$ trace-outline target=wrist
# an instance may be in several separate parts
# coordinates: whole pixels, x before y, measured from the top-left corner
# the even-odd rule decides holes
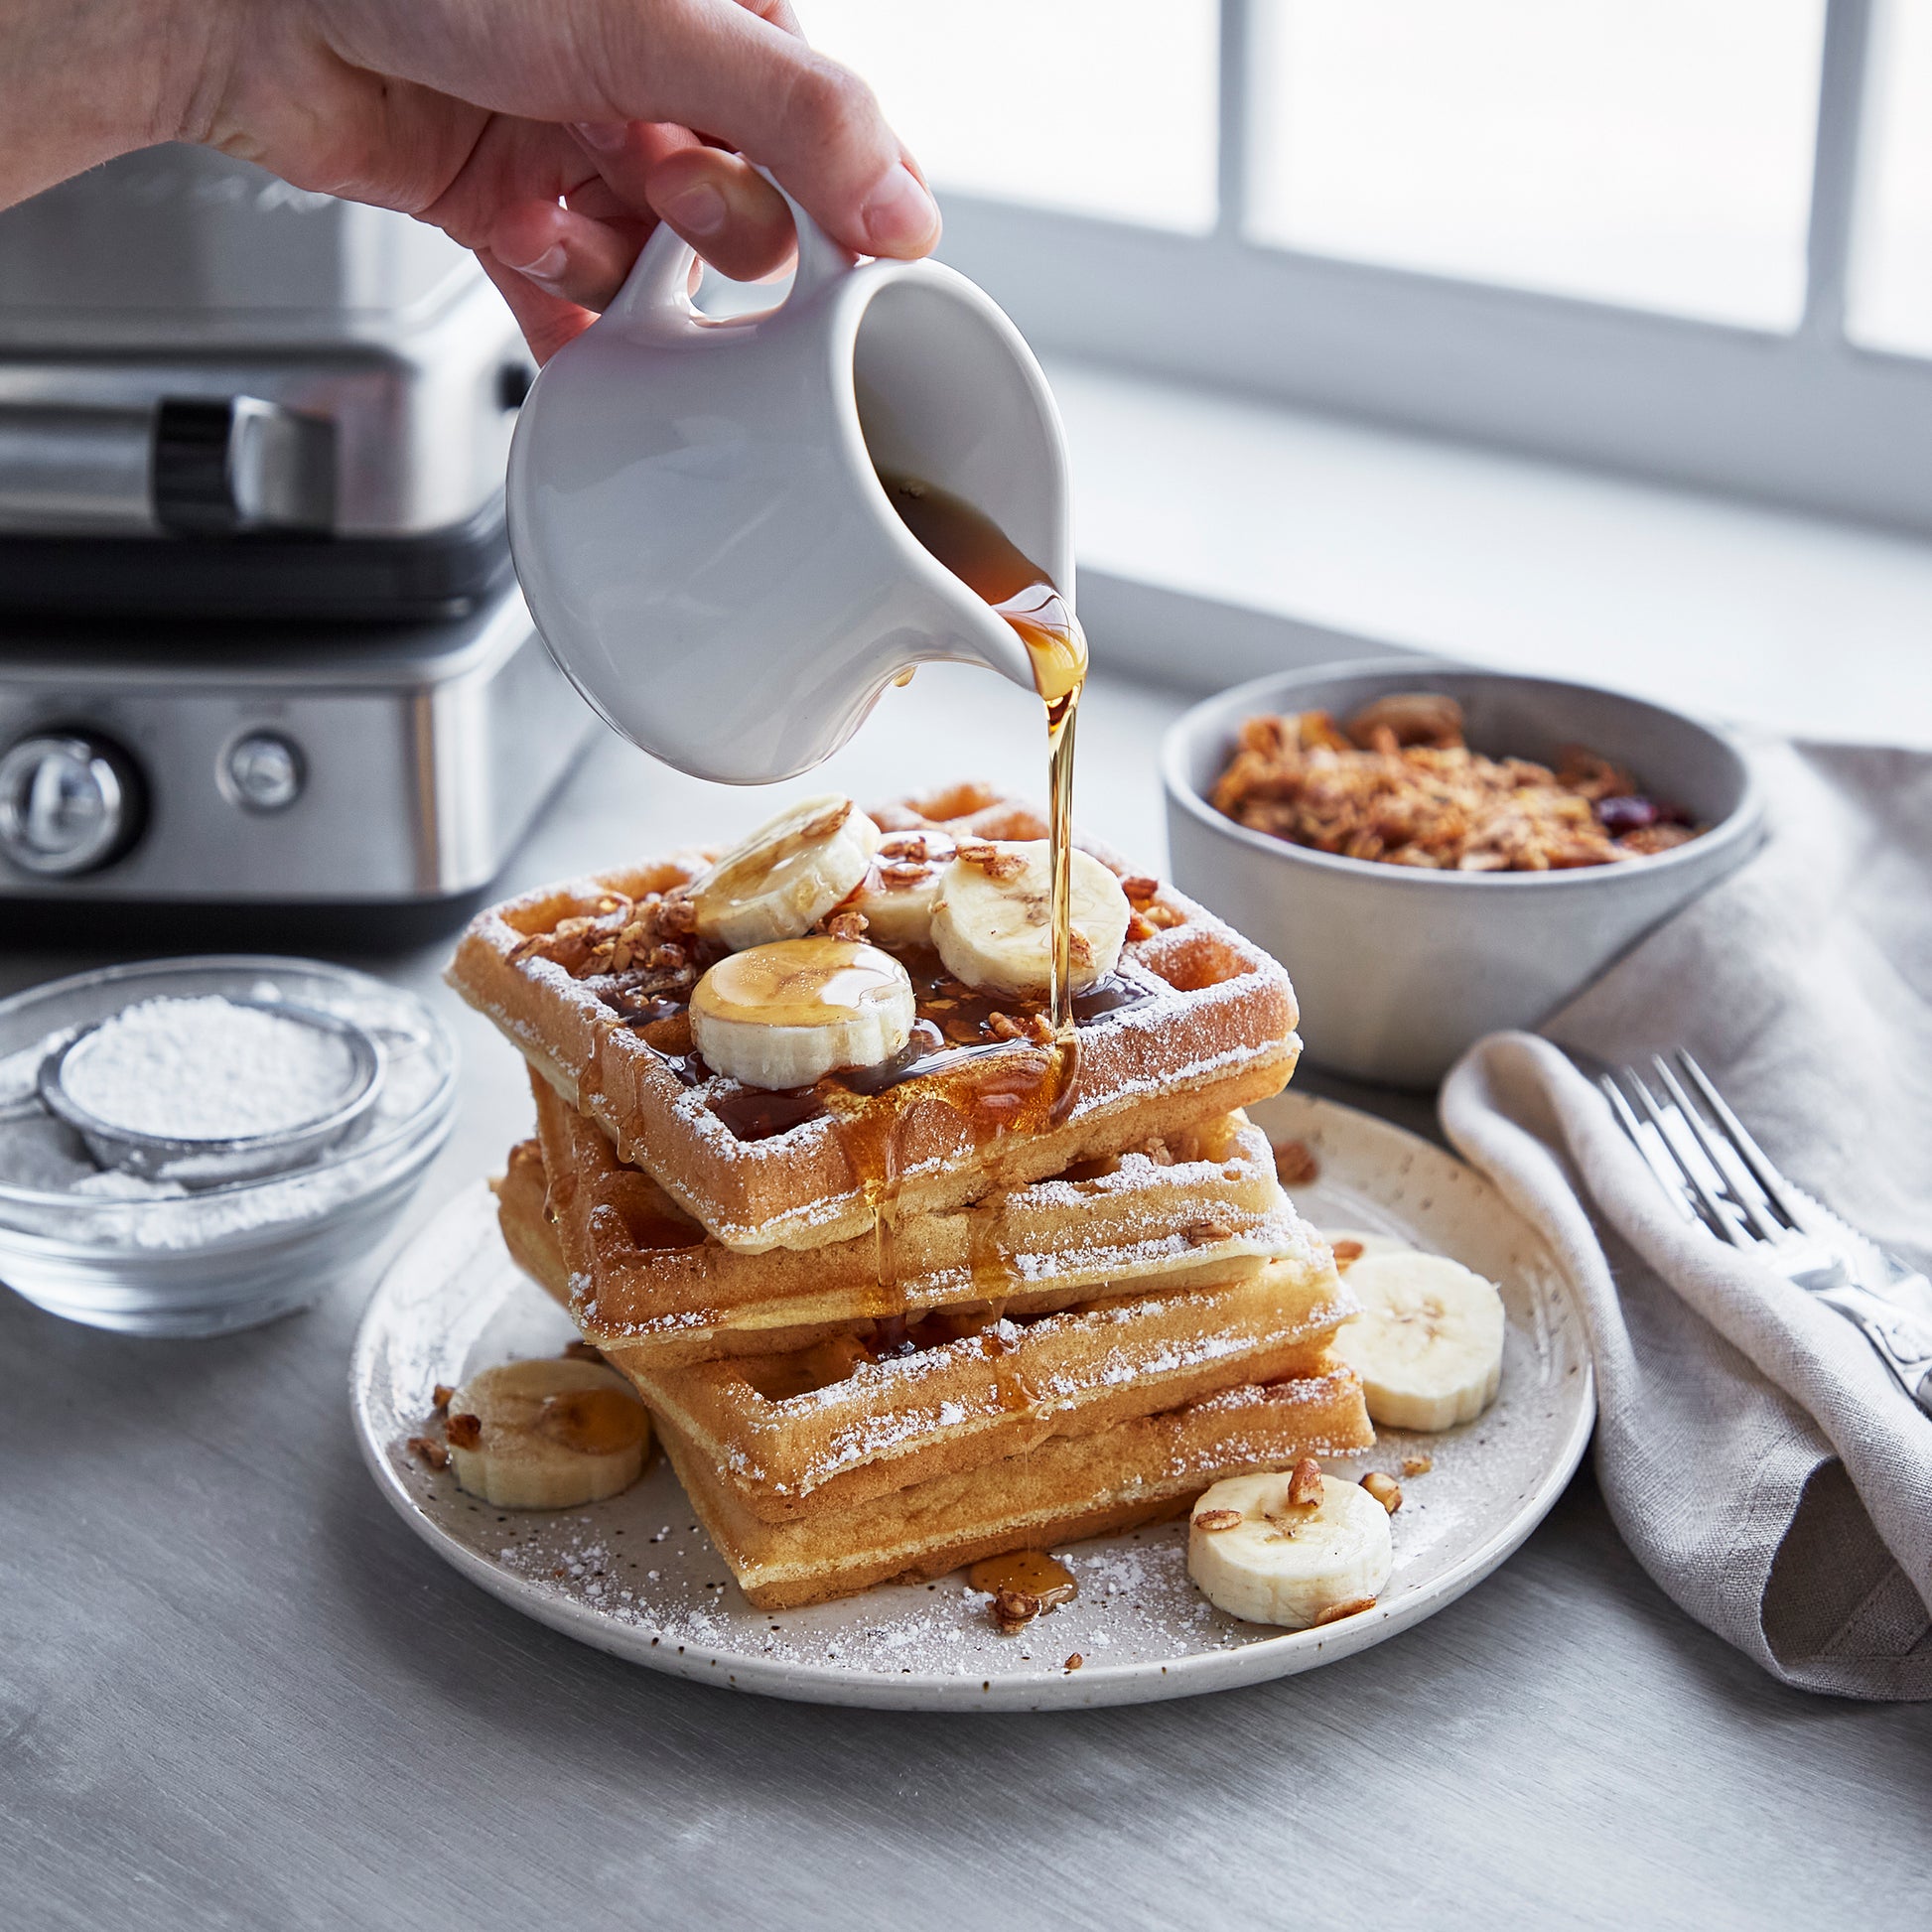
[[[114,156],[166,140],[191,138],[200,103],[208,95],[219,32],[220,0],[14,0],[0,20],[0,208],[12,205]]]

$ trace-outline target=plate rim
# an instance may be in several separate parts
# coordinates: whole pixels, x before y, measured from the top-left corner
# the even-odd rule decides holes
[[[1195,1651],[1170,1660],[1044,1668],[983,1680],[976,1694],[971,1676],[916,1673],[892,1676],[839,1663],[813,1664],[744,1655],[697,1643],[652,1644],[647,1626],[623,1623],[536,1579],[520,1577],[462,1544],[407,1490],[376,1433],[368,1402],[374,1360],[398,1285],[423,1272],[418,1251],[433,1253],[447,1243],[446,1224],[463,1222],[489,1198],[488,1182],[480,1176],[455,1192],[387,1265],[358,1321],[347,1374],[349,1408],[358,1449],[381,1495],[431,1551],[486,1592],[543,1625],[628,1662],[686,1679],[795,1702],[878,1709],[1001,1712],[1164,1701],[1271,1681],[1339,1660],[1387,1640],[1453,1602],[1506,1562],[1544,1520],[1579,1468],[1596,1421],[1595,1381],[1582,1295],[1559,1255],[1487,1176],[1452,1152],[1376,1115],[1318,1095],[1286,1091],[1266,1103],[1340,1115],[1398,1149],[1419,1147],[1469,1170],[1509,1215],[1524,1223],[1547,1251],[1584,1336],[1583,1383],[1570,1430],[1539,1479],[1497,1531],[1431,1580],[1341,1625],[1291,1631],[1226,1650]]]

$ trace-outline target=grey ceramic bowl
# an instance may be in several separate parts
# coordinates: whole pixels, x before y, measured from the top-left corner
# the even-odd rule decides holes
[[[1163,759],[1173,871],[1178,886],[1281,959],[1295,982],[1311,1063],[1371,1081],[1416,1088],[1435,1083],[1468,1044],[1493,1030],[1534,1027],[1599,975],[1612,961],[1745,859],[1761,837],[1761,809],[1747,759],[1726,733],[1643,700],[1577,683],[1443,664],[1380,662],[1286,672],[1252,681],[1193,707],[1167,734]],[[1320,854],[1235,824],[1207,802],[1244,720],[1256,714],[1326,708],[1343,718],[1380,696],[1407,691],[1447,693],[1463,705],[1468,742],[1477,751],[1554,762],[1561,744],[1580,743],[1630,768],[1649,795],[1687,807],[1710,830],[1690,844],[1638,863],[1546,873],[1440,873]]]

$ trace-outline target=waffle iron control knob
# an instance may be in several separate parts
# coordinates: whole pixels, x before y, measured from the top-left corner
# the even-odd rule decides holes
[[[117,747],[90,734],[57,730],[18,741],[0,759],[0,855],[22,870],[44,876],[67,877],[97,870],[122,855],[140,833],[142,817],[142,788],[134,762]]]

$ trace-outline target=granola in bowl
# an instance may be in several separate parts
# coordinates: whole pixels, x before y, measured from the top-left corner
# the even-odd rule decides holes
[[[1251,716],[1241,725],[1235,751],[1212,790],[1212,805],[1234,822],[1301,846],[1339,856],[1430,870],[1471,872],[1544,872],[1632,862],[1697,839],[1701,830],[1681,808],[1644,795],[1631,773],[1581,745],[1564,746],[1555,768],[1518,757],[1489,758],[1466,746],[1461,705],[1441,693],[1409,692],[1380,696],[1341,723],[1326,709]]]

